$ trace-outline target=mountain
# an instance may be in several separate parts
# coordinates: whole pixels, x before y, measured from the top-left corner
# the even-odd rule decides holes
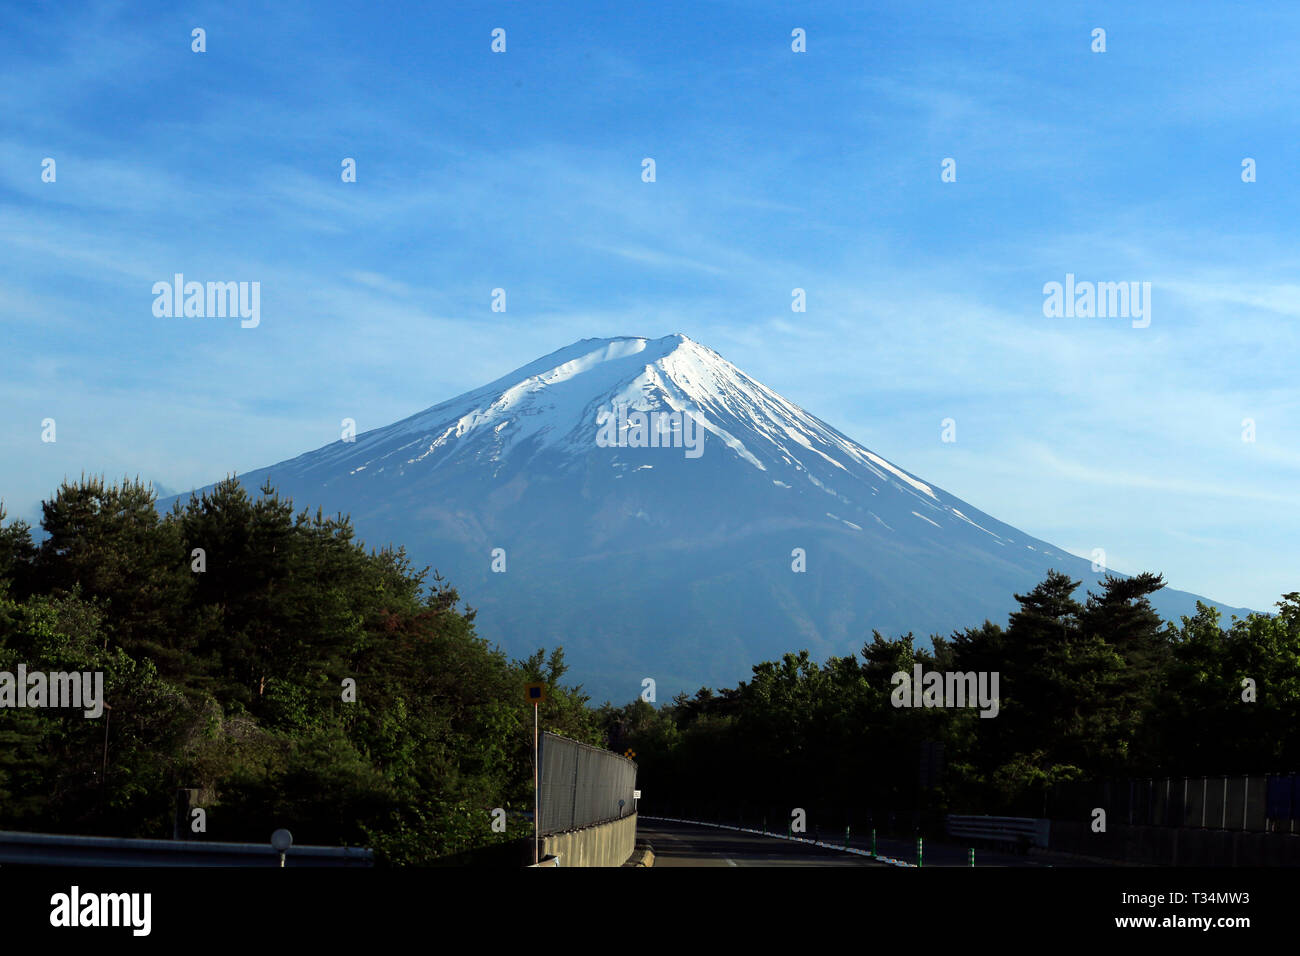
[[[858,650],[875,628],[890,636],[911,631],[921,638],[992,620],[1004,624],[1015,594],[1029,590],[1053,567],[1095,587],[1091,563],[1013,528],[884,459],[754,380],[713,351],[680,334],[660,338],[585,339],[484,386],[400,421],[240,477],[251,494],[267,479],[299,506],[350,513],[363,541],[404,545],[417,566],[433,565],[478,612],[478,632],[519,657],[540,646],[564,645],[572,672],[597,699],[630,700],[653,677],[659,699],[702,686],[734,686],[755,662],[805,647],[819,659]],[[1165,588],[1152,601],[1167,619],[1194,613],[1197,596]]]

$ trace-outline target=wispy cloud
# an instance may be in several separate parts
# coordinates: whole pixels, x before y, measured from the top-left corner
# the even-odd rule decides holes
[[[930,18],[884,7],[865,19],[818,6],[808,9],[809,53],[789,53],[789,11],[779,4],[666,5],[675,33],[650,32],[632,8],[509,7],[510,53],[493,57],[480,8],[399,11],[293,2],[259,10],[241,3],[194,13],[157,4],[11,10],[0,43],[0,302],[9,348],[20,357],[0,384],[0,494],[32,502],[82,467],[145,474],[183,488],[325,444],[346,415],[369,427],[411,414],[584,336],[685,332],[878,452],[1034,535],[1077,543],[1102,538],[1135,566],[1164,568],[1173,583],[1237,604],[1268,605],[1292,561],[1300,438],[1297,200],[1283,171],[1300,124],[1293,109],[1296,11],[1194,4],[1175,17],[1125,9],[1109,12],[1110,51],[1094,56],[1076,14],[1027,3],[997,13],[956,8]],[[198,279],[261,281],[264,319],[260,328],[152,316],[150,285],[179,271]],[[1151,281],[1155,295],[1152,327],[1135,331],[1119,320],[1046,320],[1041,287],[1069,272],[1092,279]],[[60,416],[60,444],[37,447],[41,416]],[[189,30],[203,21],[210,52],[190,53]],[[1259,182],[1240,182],[1241,157],[1259,159]],[[939,420],[957,419],[957,444],[939,443]],[[1212,562],[1177,534],[1215,541]],[[940,183],[940,159],[957,159],[957,183]],[[40,181],[42,157],[57,158],[58,182]],[[358,182],[340,181],[342,158],[357,160]],[[503,287],[509,311],[491,312],[490,291]],[[645,156],[657,159],[657,182],[640,181]],[[806,290],[807,312],[790,311],[794,287]],[[1243,418],[1256,421],[1256,441],[1241,441]]]

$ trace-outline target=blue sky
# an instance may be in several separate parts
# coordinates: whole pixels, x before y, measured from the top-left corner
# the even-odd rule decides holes
[[[1300,8],[1289,4],[954,4],[686,3],[222,4],[8,4],[0,10],[0,333],[7,362],[0,383],[0,496],[11,514],[31,519],[65,474],[138,475],[179,491],[336,441],[344,416],[364,431],[428,407],[583,337],[685,333],[868,447],[1002,520],[1083,556],[1103,547],[1111,568],[1162,571],[1174,586],[1261,610],[1300,584],[1300,400],[1296,382],[1300,281],[1296,249]],[[1122,318],[1045,318],[1042,286],[1069,272],[1083,280],[1151,282],[1152,324],[1139,330]],[[180,272],[189,279],[261,282],[261,322],[154,317],[152,284]],[[356,158],[357,183],[340,181],[342,158]],[[790,311],[792,288],[807,290],[807,313]],[[207,53],[191,52],[192,28],[206,29]],[[791,52],[793,28],[807,30],[807,53]],[[940,182],[943,158],[956,159],[957,182]],[[957,442],[941,442],[941,420],[956,419]],[[642,158],[655,158],[657,182],[641,182]],[[489,309],[495,287],[507,289],[507,312]],[[1093,28],[1106,29],[1106,53],[1091,52]],[[44,418],[56,419],[57,442],[40,441]],[[495,27],[506,29],[506,53],[490,52]],[[1258,181],[1241,182],[1244,157],[1256,160]],[[56,182],[41,182],[43,158],[56,159]]]

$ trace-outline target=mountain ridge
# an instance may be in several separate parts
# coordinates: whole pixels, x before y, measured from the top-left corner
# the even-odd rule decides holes
[[[744,679],[757,661],[802,647],[824,656],[855,652],[874,630],[927,636],[1006,619],[1015,599],[1053,566],[1090,587],[1106,572],[1092,572],[1090,562],[1016,529],[877,454],[745,374],[714,351],[679,333],[655,339],[629,336],[582,339],[481,386],[386,425],[252,472],[239,479],[251,492],[268,479],[296,504],[350,513],[359,537],[374,545],[403,544],[417,566],[432,565],[477,609],[480,633],[520,656],[543,644],[562,644],[587,687],[617,700],[635,697],[645,676],[674,691]],[[636,447],[638,414],[686,427],[681,415],[699,416],[703,453],[691,459],[681,447]],[[1165,588],[1151,601],[1166,618],[1195,612],[1196,596]],[[618,415],[620,445],[599,443],[602,416]],[[1246,612],[1207,600],[1226,614]]]

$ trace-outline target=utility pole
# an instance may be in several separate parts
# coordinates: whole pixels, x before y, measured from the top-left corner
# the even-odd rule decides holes
[[[538,717],[539,707],[538,703],[534,701],[534,792],[535,798],[534,821],[534,864],[539,863],[540,829],[540,798],[539,775],[539,750]]]
[[[534,865],[540,862],[540,791],[539,780],[540,776],[539,753],[539,706],[546,696],[546,687],[544,683],[537,682],[526,684],[526,699],[534,706],[534,750],[533,754],[534,774]]]

